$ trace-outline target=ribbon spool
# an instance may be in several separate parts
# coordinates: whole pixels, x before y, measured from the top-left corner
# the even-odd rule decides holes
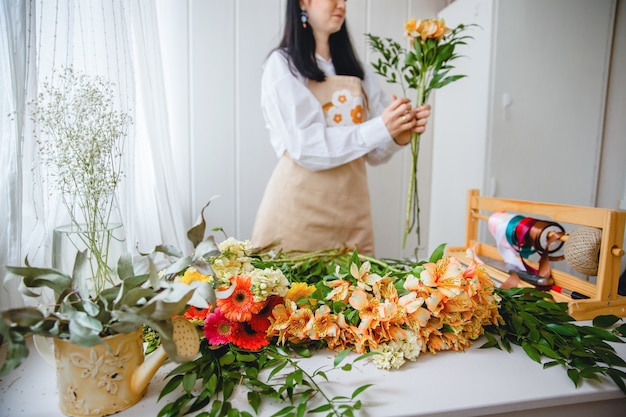
[[[576,271],[586,276],[596,276],[598,271],[599,263],[599,257],[601,244],[602,230],[594,227],[584,227],[572,231],[567,237],[564,247],[564,257],[568,264]]]

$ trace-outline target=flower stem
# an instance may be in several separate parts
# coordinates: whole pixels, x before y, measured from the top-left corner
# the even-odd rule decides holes
[[[419,212],[418,172],[419,149],[420,141],[420,134],[413,132],[411,142],[412,163],[409,181],[405,218],[405,227],[402,246],[403,250],[406,245],[406,241],[409,234],[415,226],[416,231],[418,247],[421,246],[421,232]],[[425,102],[427,92],[426,90],[427,72],[420,73],[417,93],[417,97],[415,105],[416,108],[422,106]]]

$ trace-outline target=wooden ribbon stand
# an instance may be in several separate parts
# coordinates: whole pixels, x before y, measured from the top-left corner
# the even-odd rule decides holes
[[[624,253],[622,246],[626,224],[626,211],[524,201],[480,196],[479,190],[471,189],[468,193],[467,227],[465,247],[448,247],[447,254],[455,257],[465,264],[469,261],[465,253],[467,248],[472,248],[477,255],[502,260],[497,247],[478,240],[479,221],[487,221],[492,213],[502,211],[515,212],[529,217],[546,218],[555,222],[573,225],[594,227],[602,230],[599,258],[598,272],[594,283],[570,274],[559,269],[560,264],[566,265],[565,261],[552,264],[552,275],[555,285],[588,295],[590,299],[574,300],[565,294],[549,291],[555,300],[569,303],[569,314],[577,320],[589,320],[599,315],[610,314],[626,318],[626,296],[618,296],[618,290],[621,260]],[[491,277],[503,283],[509,275],[489,266],[485,266]],[[524,282],[520,282],[520,286],[533,286]],[[532,266],[537,267],[536,263],[528,262]]]

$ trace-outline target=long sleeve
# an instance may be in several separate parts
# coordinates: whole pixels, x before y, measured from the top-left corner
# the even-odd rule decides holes
[[[373,88],[373,79],[363,83],[371,108],[371,113],[377,116],[357,125],[330,127],[326,124],[324,113],[320,104],[306,86],[306,80],[290,71],[288,61],[280,51],[275,51],[269,56],[264,68],[262,81],[261,100],[262,108],[272,145],[279,158],[286,150],[294,161],[309,170],[314,171],[336,167],[366,155],[368,162],[374,164],[384,162],[399,148],[390,136],[379,114],[385,106],[382,92]],[[330,71],[327,65],[322,67],[328,75],[333,75]]]

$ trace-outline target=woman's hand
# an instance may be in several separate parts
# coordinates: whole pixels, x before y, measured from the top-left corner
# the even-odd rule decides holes
[[[409,99],[405,98],[398,98],[393,94],[392,102],[383,112],[381,116],[390,134],[396,143],[400,145],[405,145],[409,143],[413,132],[422,134],[424,132],[430,114],[431,106],[427,104],[416,109],[412,108]]]

